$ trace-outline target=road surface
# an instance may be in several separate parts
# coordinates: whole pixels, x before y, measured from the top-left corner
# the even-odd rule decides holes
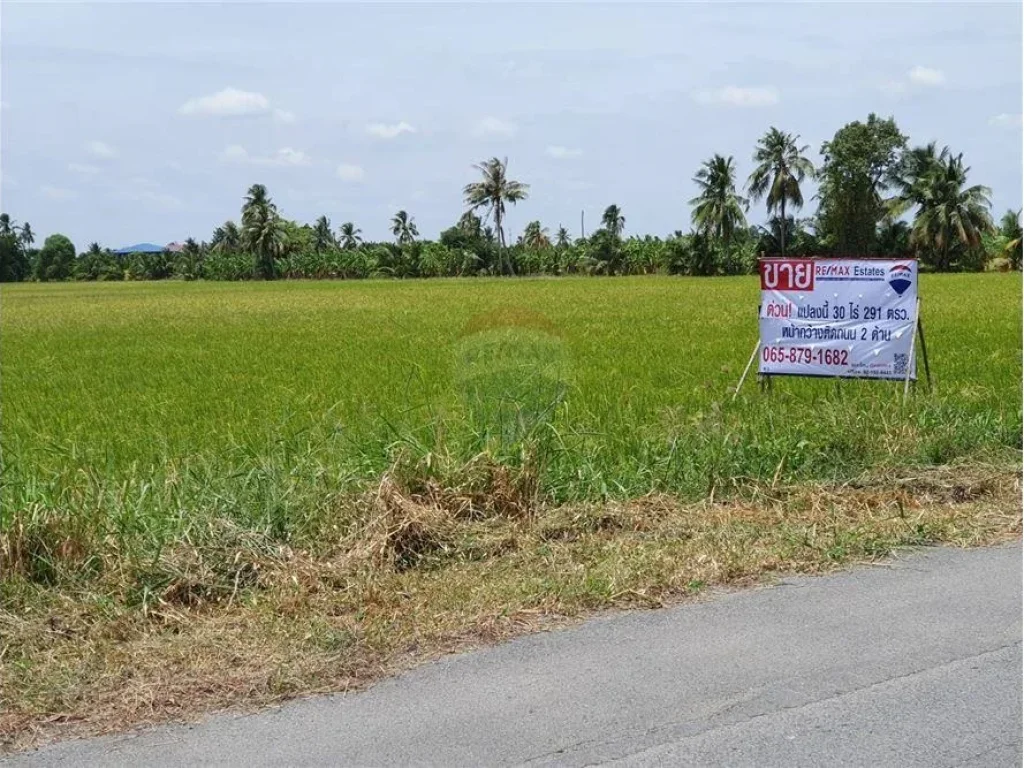
[[[273,765],[409,765],[834,766],[1020,766],[1022,761],[1021,546],[973,550],[930,549],[827,577],[786,579],[777,587],[720,595],[709,601],[658,611],[622,613],[599,618],[568,630],[544,633],[430,664],[361,693],[309,699],[250,716],[217,716],[198,725],[157,728],[136,735],[59,744],[9,760],[10,766]]]

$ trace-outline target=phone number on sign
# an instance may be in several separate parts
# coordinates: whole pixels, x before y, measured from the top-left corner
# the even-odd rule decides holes
[[[802,347],[779,347],[765,346],[762,351],[762,358],[765,363],[810,364],[832,366],[848,366],[849,350]]]

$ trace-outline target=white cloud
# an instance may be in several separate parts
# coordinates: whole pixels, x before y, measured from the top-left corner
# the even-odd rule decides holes
[[[289,111],[281,109],[274,109],[273,114],[274,120],[281,123],[288,124],[294,123],[296,120],[295,114]]]
[[[393,139],[404,133],[416,133],[415,127],[404,121],[395,124],[373,123],[367,124],[366,131],[369,135],[384,139]]]
[[[904,78],[886,80],[879,85],[880,89],[890,97],[897,98],[905,95],[913,89],[920,88],[938,87],[945,83],[945,74],[940,70],[917,65],[908,70]]]
[[[945,81],[945,77],[942,71],[918,65],[912,68],[908,73],[908,78],[911,83],[924,86],[935,86],[942,85]]]
[[[180,106],[179,113],[184,115],[207,116],[237,116],[265,114],[270,111],[270,100],[261,93],[250,92],[228,87],[216,93],[191,99]]]
[[[989,125],[1002,128],[1020,128],[1024,123],[1024,117],[1020,114],[1001,113],[989,119]]]
[[[707,104],[717,104],[740,107],[758,107],[769,106],[779,103],[779,92],[773,87],[743,87],[731,85],[716,89],[698,91],[693,97],[700,103]]]
[[[348,182],[359,182],[363,180],[365,176],[363,168],[353,164],[343,163],[338,166],[336,172],[337,177],[343,181]]]
[[[100,170],[97,166],[77,163],[71,163],[67,166],[69,171],[85,175],[96,175]]]
[[[289,147],[285,147],[278,150],[273,154],[269,156],[252,155],[243,147],[239,145],[230,145],[220,153],[219,158],[222,162],[229,163],[284,167],[308,166],[311,162],[310,157],[303,152]]]
[[[513,123],[491,116],[488,116],[478,121],[474,128],[474,132],[477,136],[486,137],[509,138],[513,137],[518,131],[518,126]]]
[[[582,150],[575,148],[569,148],[562,146],[548,146],[546,149],[546,154],[555,159],[568,159],[578,157],[582,155]]]
[[[114,157],[118,154],[113,147],[101,141],[94,140],[86,143],[85,148],[93,156],[105,159],[109,159]]]
[[[77,197],[77,193],[72,190],[46,185],[42,185],[40,188],[41,193],[46,197],[52,200],[69,200]]]

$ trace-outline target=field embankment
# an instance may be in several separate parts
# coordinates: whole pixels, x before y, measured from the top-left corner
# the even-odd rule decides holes
[[[902,403],[900,389],[883,383],[785,380],[764,396],[752,386],[733,404],[729,396],[756,336],[756,283],[751,279],[484,280],[374,283],[30,285],[2,289],[3,482],[0,524],[0,733],[12,745],[55,732],[87,732],[363,684],[421,658],[613,605],[647,605],[776,572],[817,570],[920,543],[982,544],[1020,534],[1021,282],[1008,274],[923,277],[924,317],[937,389]]]

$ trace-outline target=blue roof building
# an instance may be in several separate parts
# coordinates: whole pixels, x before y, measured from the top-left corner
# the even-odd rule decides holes
[[[113,253],[117,255],[127,255],[139,253],[157,253],[165,251],[165,247],[151,243],[141,243],[114,250]]]

